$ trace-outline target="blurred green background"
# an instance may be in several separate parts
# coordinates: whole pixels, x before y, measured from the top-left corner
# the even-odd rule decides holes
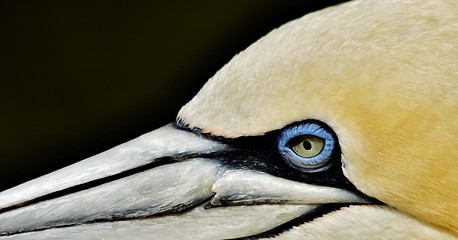
[[[233,56],[276,27],[310,12],[335,4],[341,1],[297,1],[265,0],[237,1],[121,1],[111,0],[89,1],[24,1],[1,1],[0,6],[0,191],[98,153],[173,121],[179,108],[193,97],[206,81]]]

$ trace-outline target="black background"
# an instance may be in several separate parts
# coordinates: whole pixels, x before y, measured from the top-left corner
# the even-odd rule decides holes
[[[342,1],[297,1],[265,0],[235,1],[170,1],[166,2],[144,1],[116,1],[112,0],[92,1],[25,1],[0,1],[0,191],[98,153],[173,121],[180,107],[192,98],[206,81],[233,56],[276,27],[305,14]]]

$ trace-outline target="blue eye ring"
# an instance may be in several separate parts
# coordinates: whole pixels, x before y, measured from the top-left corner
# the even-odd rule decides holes
[[[328,164],[332,157],[336,143],[334,135],[328,130],[322,127],[319,123],[313,122],[305,122],[307,123],[296,124],[285,128],[278,138],[278,148],[279,152],[287,163],[292,167],[303,172],[319,172],[327,169],[331,166]],[[304,157],[297,154],[291,147],[291,141],[303,136],[310,136],[319,138],[324,141],[323,147],[319,153],[311,157]]]

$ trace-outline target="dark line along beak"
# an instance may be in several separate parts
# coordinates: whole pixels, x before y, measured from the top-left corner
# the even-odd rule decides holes
[[[157,239],[180,238],[184,239],[203,234],[209,238],[233,238],[247,236],[266,231],[307,213],[320,204],[331,203],[365,203],[366,200],[346,190],[336,188],[316,186],[275,177],[265,173],[247,170],[229,170],[219,161],[210,157],[214,153],[229,151],[226,145],[209,140],[190,132],[176,129],[171,124],[80,162],[0,193],[0,235],[0,239],[47,239],[51,236],[60,239],[117,239],[127,236],[145,237]],[[204,201],[207,207],[224,206],[238,206],[203,209]]]
[[[212,196],[211,187],[216,180],[216,176],[219,164],[212,160],[195,157],[192,161],[182,161],[193,157],[196,153],[205,154],[223,149],[222,145],[199,137],[189,132],[178,130],[171,125],[166,126],[92,157],[72,165],[0,193],[0,234],[10,234],[62,226],[67,226],[97,221],[112,221],[116,219],[139,218],[169,212],[178,211],[188,205],[205,200]],[[179,167],[168,163],[176,162]]]

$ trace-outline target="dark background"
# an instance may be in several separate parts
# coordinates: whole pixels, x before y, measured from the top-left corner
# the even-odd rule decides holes
[[[310,12],[335,4],[341,1],[298,1],[266,0],[234,1],[170,1],[166,2],[101,0],[97,1],[32,1],[0,1],[0,191],[98,153],[173,121],[179,108],[193,97],[206,81],[233,56],[276,27]]]

